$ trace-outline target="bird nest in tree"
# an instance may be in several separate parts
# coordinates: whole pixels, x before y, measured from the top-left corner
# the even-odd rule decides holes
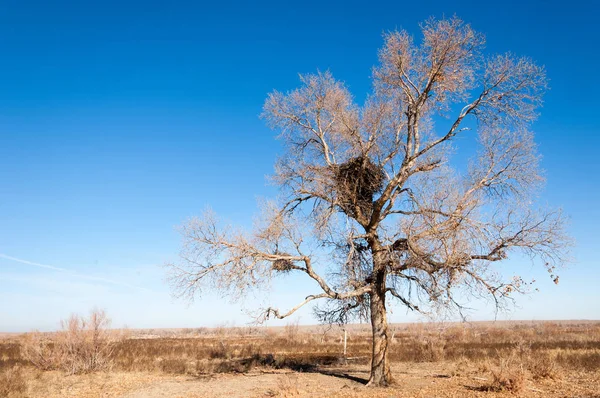
[[[357,209],[360,209],[362,214],[370,214],[372,207],[374,194],[380,192],[383,187],[385,176],[383,170],[377,165],[372,162],[368,157],[362,156],[351,158],[351,159],[335,168],[335,182],[339,206],[348,214],[353,216],[357,215]]]
[[[285,259],[278,259],[272,262],[272,269],[276,271],[283,272],[288,272],[292,270],[293,268],[293,263],[291,260]],[[280,254],[282,255],[286,255],[288,254],[282,253]]]

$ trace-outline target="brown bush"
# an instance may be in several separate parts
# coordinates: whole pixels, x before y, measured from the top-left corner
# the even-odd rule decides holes
[[[523,391],[525,387],[525,380],[526,382],[525,372],[521,364],[515,363],[514,357],[512,356],[507,359],[501,359],[499,368],[493,369],[491,370],[492,380],[490,384],[482,387],[483,390],[496,392],[507,391],[513,393],[519,393]]]
[[[209,357],[212,359],[230,359],[232,356],[232,349],[221,340],[216,346],[211,349],[209,353]]]
[[[21,343],[21,354],[24,359],[40,370],[49,370],[56,369],[60,361],[61,354],[57,348],[54,341],[51,339],[50,335],[41,333],[38,331],[33,331],[25,336]]]
[[[555,380],[559,378],[560,374],[556,361],[547,353],[530,356],[528,363],[528,369],[531,373],[533,379],[547,379],[547,378]]]
[[[444,342],[439,339],[432,338],[417,346],[417,350],[416,354],[415,361],[422,362],[437,362],[443,360],[445,357]]]
[[[300,392],[298,386],[298,379],[297,375],[284,375],[278,378],[277,388],[268,390],[266,395],[272,397],[281,397],[283,398],[300,396]]]
[[[0,397],[4,397],[8,398],[15,397],[20,397],[25,396],[25,394],[27,387],[25,380],[22,373],[21,368],[17,367],[13,367],[4,370],[0,372]]]
[[[285,325],[284,330],[284,335],[286,339],[287,339],[289,343],[295,343],[299,340],[300,334],[299,322],[297,319],[295,322],[291,322]]]
[[[187,362],[182,359],[167,359],[160,362],[160,367],[163,372],[173,374],[185,374],[187,370]]]
[[[596,351],[586,352],[580,352],[576,351],[572,352],[559,353],[557,357],[557,361],[564,366],[569,368],[586,371],[592,372],[600,370],[600,351]]]
[[[493,372],[493,380],[489,388],[490,391],[508,391],[514,393],[519,393],[523,391],[525,384],[525,376],[523,370],[511,371],[503,370],[498,372]]]
[[[453,364],[453,368],[450,372],[450,376],[452,377],[459,376],[463,376],[468,373],[467,372],[470,366],[470,362],[465,358],[461,358]]]
[[[110,324],[110,320],[102,310],[93,310],[87,319],[75,314],[67,320],[61,322],[62,331],[52,334],[44,334],[37,332],[29,333],[22,342],[22,354],[24,358],[37,368],[42,370],[61,369],[71,374],[92,372],[109,368],[111,363],[111,355],[113,350],[115,337],[107,330]]]

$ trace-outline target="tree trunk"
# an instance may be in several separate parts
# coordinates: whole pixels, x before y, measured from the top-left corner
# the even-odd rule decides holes
[[[389,386],[393,381],[388,360],[388,332],[387,315],[385,301],[386,289],[384,272],[374,284],[374,290],[370,295],[370,305],[372,332],[372,355],[371,372],[368,386],[381,387]]]

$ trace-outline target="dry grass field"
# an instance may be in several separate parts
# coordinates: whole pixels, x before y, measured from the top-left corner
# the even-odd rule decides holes
[[[88,367],[72,372],[50,366],[34,366],[26,346],[32,342],[26,335],[7,335],[0,339],[0,397],[130,397],[302,397],[500,397],[505,396],[560,397],[600,397],[600,322],[574,322],[512,322],[457,324],[420,324],[392,325],[391,357],[397,385],[387,389],[372,389],[364,386],[369,371],[370,339],[368,325],[353,325],[348,328],[347,355],[343,355],[342,330],[337,327],[291,325],[280,328],[231,328],[131,331],[110,343],[109,359],[98,372]]]

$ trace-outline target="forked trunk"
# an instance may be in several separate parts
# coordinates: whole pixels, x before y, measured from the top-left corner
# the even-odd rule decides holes
[[[388,331],[387,316],[385,302],[385,281],[378,281],[381,283],[376,283],[374,291],[370,296],[370,302],[372,333],[372,355],[371,372],[368,386],[381,387],[389,386],[393,381],[388,360]]]

